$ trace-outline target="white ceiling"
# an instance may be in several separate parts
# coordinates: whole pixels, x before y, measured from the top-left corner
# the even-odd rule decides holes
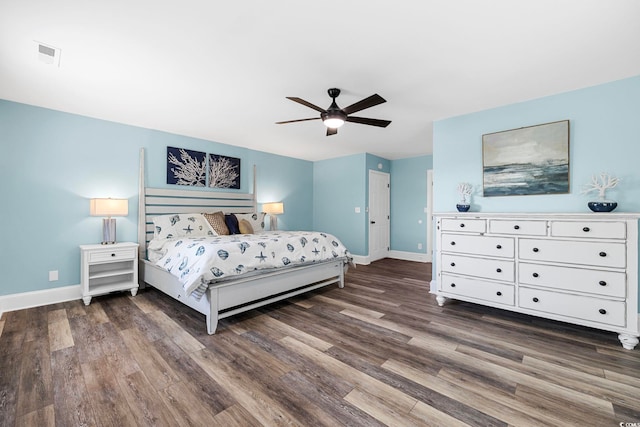
[[[432,121],[440,119],[607,82],[640,74],[640,1],[636,0],[341,0],[271,0],[220,1],[212,0],[0,0],[0,98],[309,160],[317,160],[367,152],[392,160],[432,153]],[[386,129],[347,122],[337,135],[328,137],[320,120],[282,125],[273,122],[317,116],[315,111],[284,98],[293,95],[327,109],[331,101],[326,92],[332,86],[343,90],[337,101],[342,108],[377,92],[388,102],[355,115],[393,121]],[[61,48],[60,67],[49,66],[37,61],[37,41]]]

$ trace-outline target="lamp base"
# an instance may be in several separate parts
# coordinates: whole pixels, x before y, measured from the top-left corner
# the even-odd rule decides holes
[[[275,215],[270,215],[270,230],[273,231],[277,230],[277,216]]]
[[[103,218],[103,241],[100,243],[104,245],[111,244],[116,244],[116,220],[113,218]]]

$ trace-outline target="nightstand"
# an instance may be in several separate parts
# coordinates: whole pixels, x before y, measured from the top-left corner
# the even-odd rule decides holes
[[[81,266],[82,298],[85,305],[89,305],[92,297],[116,291],[130,290],[132,296],[136,296],[138,289],[138,243],[124,242],[107,245],[98,244],[86,245],[80,245],[81,255]]]

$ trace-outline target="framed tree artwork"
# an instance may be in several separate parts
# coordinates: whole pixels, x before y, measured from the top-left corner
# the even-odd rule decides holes
[[[240,189],[240,170],[241,162],[239,158],[225,156],[213,154],[209,154],[209,175],[208,186],[212,188],[223,188]]]
[[[194,186],[200,186],[204,187],[206,182],[206,153],[187,149],[171,147],[167,147],[167,184]]]
[[[482,135],[483,165],[483,196],[537,195],[560,194],[569,193],[569,120],[554,122]]]

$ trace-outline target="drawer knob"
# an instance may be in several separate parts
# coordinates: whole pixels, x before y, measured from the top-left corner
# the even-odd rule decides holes
[[[533,252],[539,252],[539,248],[535,247],[531,250],[533,250]]]
[[[457,286],[456,285],[455,283],[451,283],[450,285],[452,288]]]
[[[588,227],[584,227],[583,230],[585,232],[589,232],[590,230],[590,228]]]
[[[539,300],[537,297],[535,297],[532,299],[534,303],[535,301],[536,303],[540,301]]]
[[[501,268],[497,268],[496,271],[496,272],[501,273],[502,272]]]
[[[518,225],[514,225],[513,229],[514,228],[516,230],[520,229],[520,226]]]
[[[539,277],[539,274],[535,272],[531,275],[536,278]]]
[[[114,257],[117,255],[114,253],[112,253],[111,256]]]
[[[451,241],[450,245],[451,244],[453,246],[456,244],[455,241]]]
[[[464,228],[465,226],[464,222],[463,224],[462,222],[460,225],[461,228]]]
[[[605,252],[600,252],[599,255],[601,257],[606,257],[607,255],[607,253]]]
[[[451,262],[450,265],[451,267],[455,267],[456,263],[455,265],[455,262]]]
[[[605,309],[599,309],[599,313],[604,315],[605,314],[607,313]]]
[[[499,244],[497,245],[496,246],[497,249],[501,249],[503,247]]]
[[[601,286],[605,286],[607,285],[606,281],[599,281],[599,285]]]
[[[497,296],[501,296],[502,294],[499,290],[496,294]]]

